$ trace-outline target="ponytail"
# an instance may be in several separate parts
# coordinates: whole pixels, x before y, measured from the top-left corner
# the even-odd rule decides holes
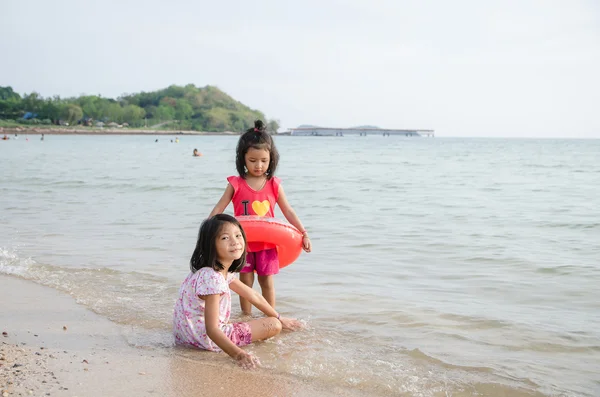
[[[255,120],[253,128],[247,130],[247,132],[260,132],[264,133],[265,131],[265,126],[262,120],[258,119],[260,120]]]

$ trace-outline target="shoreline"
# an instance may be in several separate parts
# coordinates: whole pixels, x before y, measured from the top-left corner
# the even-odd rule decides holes
[[[201,135],[233,136],[240,135],[240,133],[228,131],[224,132],[209,132],[189,130],[160,130],[144,129],[114,128],[80,128],[26,127],[0,127],[0,134],[12,135],[16,134],[21,135],[106,135]]]
[[[340,395],[349,396],[355,395],[356,391],[351,389],[331,390],[312,381],[296,378],[291,375],[275,373],[267,368],[250,371],[242,369],[225,357],[217,356],[211,362],[206,352],[174,347],[135,347],[128,345],[123,336],[123,326],[116,324],[78,304],[68,294],[13,276],[0,274],[0,397],[33,395],[38,396],[130,396],[153,395],[186,397],[199,396],[229,396],[241,393],[246,396],[288,396],[305,397],[317,395],[327,397]]]

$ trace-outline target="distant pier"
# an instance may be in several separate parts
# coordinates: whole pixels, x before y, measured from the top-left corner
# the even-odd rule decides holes
[[[300,127],[296,128],[292,128],[286,133],[293,136],[343,136],[350,135],[367,136],[371,135],[390,136],[423,137],[434,137],[435,133],[434,130],[419,129],[393,129],[371,128],[336,128],[314,127]]]

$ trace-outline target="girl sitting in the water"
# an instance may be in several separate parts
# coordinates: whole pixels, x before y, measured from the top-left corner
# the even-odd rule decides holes
[[[281,317],[258,292],[247,286],[234,276],[245,264],[246,252],[246,237],[238,221],[230,215],[220,214],[204,221],[201,226],[196,246],[190,261],[191,272],[182,283],[174,312],[174,335],[177,343],[188,344],[202,349],[214,351],[223,351],[236,360],[242,367],[251,368],[260,365],[259,359],[239,348],[255,341],[266,339],[279,334],[282,329],[293,330],[300,328],[301,324],[297,320]],[[244,322],[230,323],[231,303],[231,289],[260,310],[269,317]]]

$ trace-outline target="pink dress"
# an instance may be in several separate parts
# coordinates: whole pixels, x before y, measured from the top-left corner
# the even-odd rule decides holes
[[[176,343],[181,344],[188,344],[203,349],[219,352],[222,350],[207,336],[205,322],[205,301],[198,296],[220,294],[219,307],[219,327],[228,338],[238,346],[244,346],[251,343],[251,335],[250,326],[246,323],[229,323],[231,311],[231,293],[229,285],[235,278],[234,273],[227,273],[227,281],[222,275],[211,268],[205,267],[187,276],[180,287],[179,296],[174,309],[173,330]]]
[[[274,210],[278,200],[279,194],[279,189],[281,182],[279,178],[275,177],[268,179],[260,190],[255,190],[249,186],[246,180],[239,176],[229,176],[227,180],[234,190],[232,201],[234,209],[234,216],[257,216],[274,218]],[[247,250],[246,265],[241,269],[240,273],[251,273],[255,272],[260,276],[271,276],[279,273],[279,264],[278,253],[275,245],[263,242],[253,241],[247,243]]]
[[[239,176],[229,176],[227,180],[234,190],[232,200],[234,211],[234,216],[245,216],[250,215],[274,218],[274,210],[278,200],[281,181],[278,177],[273,177],[266,182],[262,189],[257,191],[251,188],[245,179]],[[248,243],[248,252],[255,252],[275,247],[266,243],[254,242]]]

